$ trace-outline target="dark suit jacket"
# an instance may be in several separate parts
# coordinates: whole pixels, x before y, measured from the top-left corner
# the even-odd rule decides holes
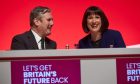
[[[30,31],[29,31],[25,32],[25,33],[14,36],[12,40],[11,47],[12,50],[21,50],[30,49],[30,50],[34,49],[38,49],[38,45],[37,44],[34,36],[32,32]],[[45,40],[46,49],[56,49],[56,42],[46,37]]]
[[[126,46],[122,37],[121,33],[118,31],[109,29],[102,34],[102,38],[101,38],[99,47],[102,48],[110,48],[110,46],[113,46],[115,48],[124,47],[125,49]],[[80,40],[79,42],[79,46],[78,44],[79,48],[93,48],[93,43],[91,39],[91,35],[90,34]]]

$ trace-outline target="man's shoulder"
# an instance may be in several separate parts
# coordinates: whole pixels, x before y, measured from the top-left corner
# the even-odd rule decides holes
[[[14,38],[20,38],[23,37],[21,38],[26,37],[31,34],[31,31],[26,31],[26,32],[19,34],[15,35]]]

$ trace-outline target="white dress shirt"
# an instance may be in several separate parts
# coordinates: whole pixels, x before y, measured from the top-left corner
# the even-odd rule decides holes
[[[31,30],[34,36],[39,49],[43,49],[41,47],[41,38],[37,33],[32,30]],[[44,43],[44,49],[45,47],[45,41]]]

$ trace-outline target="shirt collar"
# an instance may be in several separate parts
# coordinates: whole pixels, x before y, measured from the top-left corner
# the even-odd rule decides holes
[[[37,43],[39,43],[41,39],[41,37],[35,32],[31,29],[32,32],[35,38]]]

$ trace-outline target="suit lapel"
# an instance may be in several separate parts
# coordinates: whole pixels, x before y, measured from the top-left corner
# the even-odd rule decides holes
[[[28,37],[27,37],[29,41],[29,45],[31,49],[38,49],[38,45],[37,44],[34,36],[32,32],[31,33],[31,29],[28,34]]]
[[[52,47],[50,43],[50,41],[46,36],[45,38],[45,48],[48,49],[52,49]]]
[[[45,49],[48,49],[49,47],[48,42],[49,42],[46,36],[45,38]]]
[[[39,49],[34,36],[32,32],[30,31],[32,30],[30,30],[27,35],[28,43],[29,49]],[[45,48],[47,49],[51,49],[56,48],[53,46],[55,46],[51,41],[49,38],[45,37]]]

